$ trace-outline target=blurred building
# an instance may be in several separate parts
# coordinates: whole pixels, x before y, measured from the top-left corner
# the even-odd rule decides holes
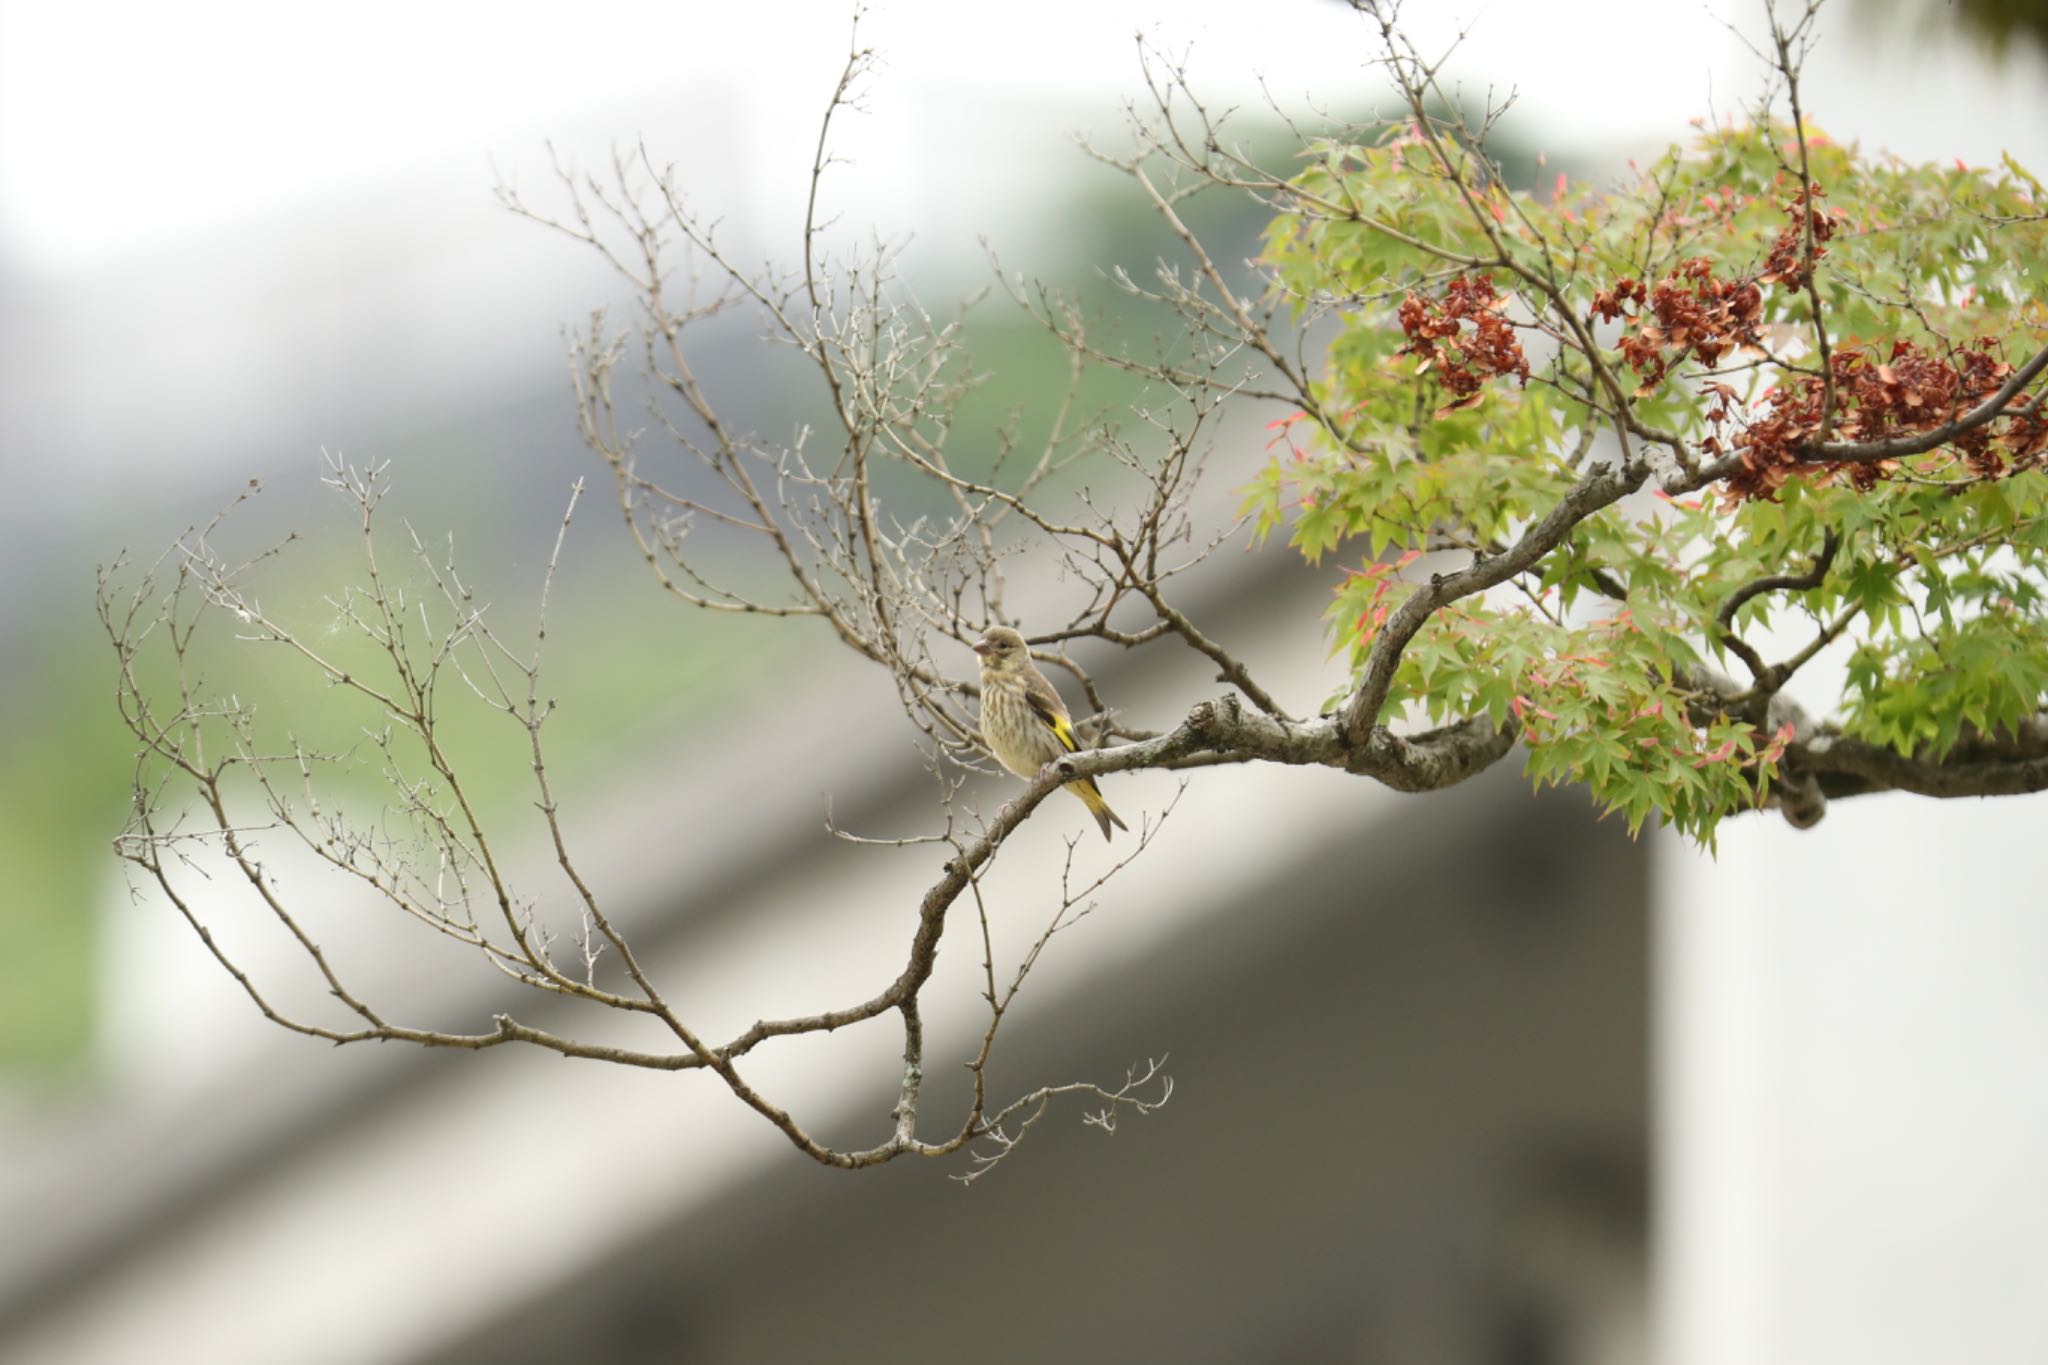
[[[10,1236],[0,1264],[0,1358],[30,1362],[485,1362],[853,1359],[1334,1360],[1494,1363],[1639,1361],[1645,1349],[1648,1145],[1647,867],[1642,851],[1568,795],[1534,800],[1511,774],[1411,803],[1326,774],[1233,772],[1184,797],[1147,857],[1097,895],[1098,909],[1055,940],[1007,1030],[999,1084],[1120,1078],[1127,1066],[1164,1053],[1176,1090],[1164,1110],[1104,1135],[1060,1103],[1005,1163],[963,1188],[971,1162],[912,1162],[852,1175],[817,1169],[704,1075],[632,1072],[504,1050],[481,1055],[345,1048],[282,1036],[177,1101],[16,1158],[3,1191]],[[830,981],[817,959],[859,957],[900,947],[930,853],[868,879],[810,818],[765,841],[714,827],[706,792],[747,755],[696,752],[671,791],[640,790],[627,813],[650,899],[630,909],[637,949],[682,990],[730,974],[761,982],[767,962]],[[860,1143],[886,1130],[893,1021],[877,1021],[867,1038],[793,1041],[760,1082],[826,1133]],[[975,1037],[972,908],[959,906],[929,999],[935,1036]],[[866,827],[916,819],[929,784],[911,772],[857,816]],[[927,1102],[935,1130],[953,1120],[963,1088],[934,1058]],[[1047,810],[1011,849],[1058,852],[1061,820]],[[1044,904],[991,890],[995,915],[1043,918]],[[536,1008],[511,996],[467,1004],[465,1018]],[[864,747],[827,777],[890,771]],[[672,815],[692,837],[662,837]]]

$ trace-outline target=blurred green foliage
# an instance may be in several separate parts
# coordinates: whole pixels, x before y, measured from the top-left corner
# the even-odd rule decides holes
[[[2016,42],[2031,44],[2038,51],[2048,52],[2048,0],[1862,0],[1861,8],[1885,24],[1905,17],[1927,32],[1958,26],[1982,39],[1995,54],[2004,55]]]
[[[11,698],[0,783],[0,942],[0,1070],[60,1078],[85,1059],[92,1033],[102,914],[123,870],[108,847],[126,818],[136,742],[114,719],[113,650],[95,624],[69,623],[32,632],[31,689]],[[564,556],[568,564],[554,601],[543,681],[562,706],[544,730],[557,791],[585,792],[648,751],[650,734],[673,736],[715,726],[716,716],[805,643],[790,633],[759,629],[761,623],[680,611],[657,597],[629,557],[606,553],[600,539],[616,532],[602,503],[589,507]],[[274,647],[236,639],[216,620],[203,632],[194,656],[206,695],[229,690],[258,708],[260,734],[276,739],[287,731],[354,757],[325,775],[326,796],[374,812],[388,797],[376,753],[362,733],[379,719],[323,683],[312,668]],[[349,525],[339,517],[314,515],[304,523],[305,540],[268,581],[265,602],[337,656],[374,664],[321,598],[363,578]],[[534,801],[523,733],[495,714],[456,695],[443,729],[488,820],[522,819]],[[531,645],[529,620],[539,575],[531,564],[516,573],[503,565],[478,571],[479,599],[503,602],[501,625],[515,647]],[[578,556],[610,560],[605,580],[577,565]],[[230,525],[222,540],[237,541],[243,528]]]
[[[30,665],[15,672],[22,683],[0,721],[0,882],[0,1059],[0,1069],[61,1068],[80,1056],[89,1039],[91,1018],[89,983],[95,967],[98,921],[92,909],[111,866],[106,847],[126,805],[125,774],[129,745],[110,719],[111,684],[97,628],[82,611],[73,621],[40,620],[22,634],[21,648]]]

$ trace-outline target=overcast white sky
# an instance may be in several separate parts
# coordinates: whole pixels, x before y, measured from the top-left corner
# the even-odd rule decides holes
[[[732,121],[705,134],[772,146],[801,144],[844,47],[851,4],[835,0],[752,6],[694,0],[504,0],[497,4],[359,0],[346,6],[282,5],[270,0],[0,0],[0,244],[31,270],[103,264],[109,255],[456,156],[477,162],[648,101],[711,88],[732,106]],[[1192,50],[1206,89],[1251,98],[1262,74],[1281,96],[1352,104],[1371,50],[1361,22],[1336,0],[1248,5],[1230,0],[1042,0],[1025,9],[934,0],[877,0],[864,31],[889,62],[874,105],[881,121],[938,93],[961,95],[961,118],[986,94],[1106,107],[1137,84],[1131,36],[1141,30]],[[1476,87],[1514,81],[1529,125],[1560,146],[1625,139],[1660,141],[1710,105],[1732,110],[1753,92],[1752,68],[1724,24],[1751,19],[1752,0],[1434,0],[1411,3],[1403,21],[1433,51],[1466,34],[1455,67]],[[1915,129],[1986,129],[1958,107],[1985,95],[1981,73],[1956,84],[1925,41],[1872,47],[1870,8],[1839,3],[1827,12],[1822,85],[1841,77],[1840,99],[1818,89],[1814,103],[1823,124],[1871,122],[1893,142]],[[1992,86],[2038,90],[2041,66],[2022,62]],[[1892,65],[1900,58],[1927,72],[1924,101]],[[870,185],[898,169],[871,157]]]
[[[191,0],[175,5],[125,0],[9,1],[0,5],[0,226],[11,252],[35,267],[61,269],[454,156],[504,155],[639,102],[711,87],[731,103],[733,120],[707,135],[802,143],[845,48],[851,5],[834,0],[772,5],[633,0],[422,4],[415,0],[359,0],[346,6],[280,5],[271,0]],[[936,93],[959,94],[966,119],[983,93],[1105,107],[1138,84],[1132,37],[1141,30],[1191,50],[1206,89],[1247,99],[1263,73],[1281,96],[1354,104],[1371,50],[1360,21],[1335,0],[1256,5],[1205,0],[1043,0],[1025,9],[929,0],[879,0],[863,30],[888,61],[873,104],[882,121]],[[1530,113],[1567,141],[1605,139],[1620,129],[1680,128],[1711,87],[1708,61],[1729,46],[1714,11],[1730,4],[1673,3],[1657,22],[1659,46],[1681,59],[1653,63],[1621,56],[1643,36],[1646,5],[1621,0],[1535,5],[1496,3],[1411,5],[1416,28],[1441,45],[1461,18],[1472,34],[1462,64],[1479,84],[1517,72]],[[1585,77],[1589,59],[1602,71],[1595,99]],[[870,158],[864,172],[884,176],[896,169]]]

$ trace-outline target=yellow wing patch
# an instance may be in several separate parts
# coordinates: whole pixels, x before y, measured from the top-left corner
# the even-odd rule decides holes
[[[1027,699],[1035,715],[1050,728],[1063,747],[1070,752],[1078,751],[1078,744],[1067,717],[1045,706],[1038,697],[1027,693]]]

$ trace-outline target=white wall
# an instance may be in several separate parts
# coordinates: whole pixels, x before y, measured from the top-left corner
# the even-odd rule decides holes
[[[1659,1289],[1664,1365],[2048,1361],[2048,1159],[2048,900],[2038,862],[2048,797],[1942,803],[1888,796],[1838,803],[1821,827],[1801,835],[1773,817],[1726,825],[1718,862],[1669,841],[1659,845]]]

